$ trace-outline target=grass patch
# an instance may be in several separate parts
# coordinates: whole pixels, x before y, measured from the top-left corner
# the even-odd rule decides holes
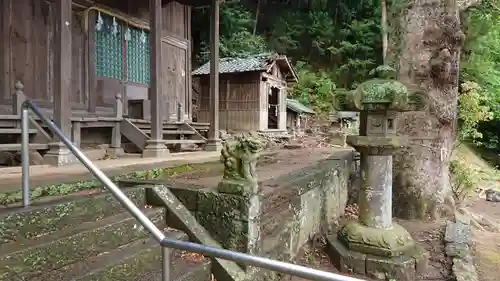
[[[478,254],[480,255],[491,264],[500,265],[500,253],[499,253],[496,251],[484,249],[479,253]]]
[[[489,162],[483,155],[480,148],[473,144],[462,144],[457,147],[456,153],[453,155],[453,159],[461,158],[479,177],[480,180],[487,181],[500,181],[500,172],[493,163]]]
[[[137,171],[117,176],[111,177],[112,181],[116,182],[122,180],[128,179],[147,180],[165,179],[188,173],[208,171],[220,162],[207,162],[207,163],[189,164],[165,168],[159,168],[142,171]],[[45,185],[31,188],[30,193],[30,199],[32,200],[48,196],[63,196],[81,191],[94,189],[103,187],[99,180],[89,180],[87,181],[81,181],[74,183],[70,183],[50,185]],[[22,190],[0,194],[0,205],[7,205],[23,201],[22,200]]]

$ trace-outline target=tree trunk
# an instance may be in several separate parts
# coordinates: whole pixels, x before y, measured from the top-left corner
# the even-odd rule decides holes
[[[458,6],[455,0],[408,0],[403,6],[399,0],[398,8],[394,2],[391,7],[392,18],[399,19],[393,22],[391,30],[393,38],[392,42],[397,42],[391,49],[392,60],[398,70],[399,79],[411,88],[425,93],[428,99],[428,107],[427,111],[404,113],[398,124],[398,130],[400,134],[413,137],[412,145],[397,152],[394,158],[394,215],[409,219],[436,219],[441,215],[443,210],[451,210],[446,206],[454,205],[449,182],[449,172],[447,163],[450,157],[455,139],[457,123],[458,81],[460,53],[465,37],[461,29]]]
[[[260,14],[260,12],[261,0],[257,0],[256,6],[256,10],[254,22],[253,31],[253,35],[255,35],[257,31],[258,22]]]
[[[387,5],[386,0],[380,0],[381,18],[381,27],[382,47],[382,51],[383,63],[386,64],[387,62],[388,39],[387,26]]]

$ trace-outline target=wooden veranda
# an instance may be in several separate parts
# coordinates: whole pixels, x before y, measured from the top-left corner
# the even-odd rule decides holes
[[[176,1],[154,0],[145,1],[85,0],[27,0],[23,1],[5,0],[0,3],[0,36],[4,43],[0,47],[0,109],[0,136],[6,136],[0,145],[0,151],[19,151],[20,104],[26,99],[32,100],[47,113],[66,135],[70,136],[79,145],[96,135],[94,142],[108,145],[111,156],[120,154],[123,149],[122,138],[136,145],[145,157],[166,155],[169,151],[168,146],[189,143],[203,145],[205,150],[220,150],[218,109],[219,75],[219,10],[220,0],[180,0]],[[211,118],[209,123],[192,123],[191,48],[191,10],[204,6],[211,8],[210,30],[211,34],[210,99]],[[71,154],[37,120],[32,119],[32,150],[42,155],[45,163],[60,165],[71,162]],[[102,59],[107,50],[99,49],[98,42],[106,39],[115,40],[116,50],[123,58],[116,62],[107,61]],[[140,40],[143,44],[141,56],[134,53],[130,38]],[[99,64],[107,66],[116,63],[117,75],[100,70]],[[110,34],[103,34],[98,24],[108,24]],[[149,74],[141,76],[136,73],[147,73],[141,67],[147,67]]]

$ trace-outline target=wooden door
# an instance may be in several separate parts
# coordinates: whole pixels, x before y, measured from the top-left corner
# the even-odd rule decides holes
[[[165,111],[167,115],[167,120],[178,120],[178,105],[181,104],[182,113],[181,120],[186,121],[191,119],[191,76],[190,53],[190,42],[187,40],[181,39],[171,36],[167,36],[162,39],[162,65],[164,70],[162,74],[163,78],[163,99],[165,102]]]

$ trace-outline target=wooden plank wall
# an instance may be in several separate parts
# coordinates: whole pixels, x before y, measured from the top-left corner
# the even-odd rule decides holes
[[[191,59],[191,7],[175,2],[169,2],[162,8],[162,22],[163,26],[162,35],[163,40],[162,49],[162,55],[164,71],[165,75],[162,81],[163,85],[165,106],[164,107],[165,113],[168,113],[170,119],[177,119],[177,101],[184,105],[185,118],[192,118],[191,87]],[[147,5],[138,1],[129,1],[129,12],[131,16],[144,23],[149,22],[149,13],[147,10]],[[134,84],[125,84],[125,91],[124,96],[129,95],[136,99],[148,98],[148,85]]]
[[[170,119],[177,119],[177,103],[183,104],[184,119],[192,119],[192,92],[191,65],[191,7],[175,2],[171,2],[164,6],[162,13],[163,21],[163,41],[162,54],[164,61],[165,72],[166,74],[163,80],[164,86],[164,99],[167,103],[169,115]]]
[[[25,86],[24,90],[27,97],[34,100],[40,105],[48,108],[52,107],[53,89],[54,38],[55,27],[54,23],[55,13],[54,3],[50,1],[30,0],[3,0],[1,4],[1,19],[2,25],[0,38],[4,38],[2,49],[2,63],[0,81],[2,92],[0,96],[0,114],[10,114],[15,81],[21,81]],[[85,38],[84,31],[78,16],[79,9],[75,7],[73,14],[73,38],[72,42],[73,54],[72,68],[73,74],[72,84],[73,92],[69,93],[73,108],[78,109],[85,108],[87,97],[85,93],[84,73],[85,59],[84,54]]]
[[[48,109],[52,108],[53,87],[54,41],[53,41],[55,29],[54,18],[55,7],[53,2],[49,0],[1,0],[0,5],[0,38],[3,42],[0,46],[0,114],[10,114],[15,81],[20,80],[25,85],[25,94],[39,104]],[[87,53],[90,57],[93,50],[92,45],[93,33],[85,34],[80,12],[85,9],[76,4],[73,9],[72,50],[73,57],[72,64],[72,93],[69,93],[73,109],[93,113],[111,112],[115,102],[115,97],[118,92],[126,99],[127,93],[147,98],[148,90],[148,85],[128,84],[117,80],[99,77],[95,77],[95,66],[92,62],[92,57],[87,62]],[[168,51],[168,60],[173,69],[177,69],[177,76],[171,79],[178,84],[167,91],[167,99],[179,100],[185,104],[184,112],[191,114],[191,54],[190,38],[191,34],[191,7],[173,1],[163,7],[164,35],[177,38],[187,45],[187,50],[177,49],[173,52]],[[115,7],[114,11],[133,14],[136,20],[144,22],[149,21],[149,13],[144,10],[144,3],[137,7],[133,5],[139,1],[100,0],[99,2]],[[94,30],[92,13],[90,13],[89,30]]]
[[[220,75],[220,82],[219,119],[221,130],[232,131],[255,131],[259,130],[260,96],[260,73],[244,73],[240,74]],[[209,75],[200,78],[201,89],[200,93],[198,122],[209,122]]]

